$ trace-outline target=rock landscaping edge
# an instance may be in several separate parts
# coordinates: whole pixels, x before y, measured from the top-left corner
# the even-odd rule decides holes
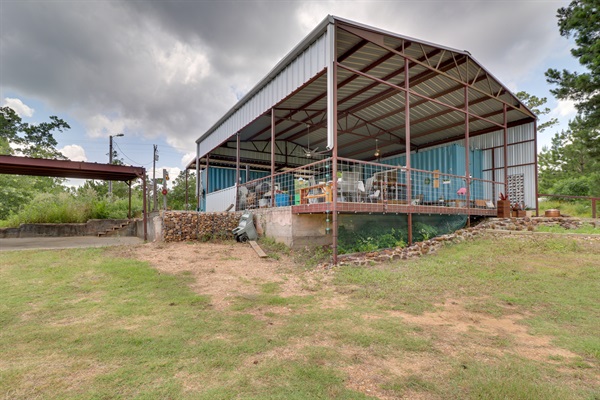
[[[421,242],[415,243],[408,247],[401,247],[365,253],[344,254],[338,256],[338,265],[349,265],[364,266],[376,263],[413,259],[424,255],[434,253],[447,243],[458,243],[469,240],[482,235],[493,235],[517,232],[534,234],[537,226],[559,226],[566,229],[576,229],[587,223],[596,227],[600,226],[600,221],[591,219],[585,219],[566,217],[525,217],[523,218],[491,218],[473,227],[461,229],[450,234],[443,235]],[[595,240],[600,240],[600,235],[584,234],[579,236],[588,237]],[[318,266],[322,268],[330,268],[332,263],[325,263]]]

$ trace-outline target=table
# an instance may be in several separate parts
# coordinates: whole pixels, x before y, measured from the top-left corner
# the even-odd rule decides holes
[[[299,189],[300,193],[300,204],[309,204],[308,200],[314,198],[324,198],[326,202],[333,202],[332,182],[328,182],[326,183],[321,183],[310,186],[307,186]],[[315,190],[319,192],[315,194],[310,194],[310,190]]]

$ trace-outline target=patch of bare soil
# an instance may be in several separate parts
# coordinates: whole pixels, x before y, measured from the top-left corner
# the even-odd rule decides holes
[[[209,243],[152,243],[121,250],[120,256],[126,256],[150,262],[158,271],[170,274],[188,274],[194,278],[191,287],[197,293],[210,296],[213,307],[220,310],[227,309],[235,298],[239,296],[248,296],[260,293],[260,284],[278,282],[283,293],[287,296],[310,294],[305,289],[305,284],[294,274],[290,273],[294,263],[289,259],[283,256],[278,260],[267,258],[260,258],[248,243],[223,242],[219,243]]]
[[[453,299],[437,305],[438,311],[426,313],[422,315],[413,315],[395,311],[391,313],[401,318],[408,323],[419,326],[433,333],[437,338],[437,345],[441,351],[452,356],[468,353],[492,356],[498,356],[508,353],[539,361],[548,361],[551,356],[559,356],[565,358],[576,358],[577,355],[567,350],[554,346],[551,342],[552,338],[547,336],[535,336],[529,333],[527,326],[519,323],[525,316],[518,314],[511,314],[498,318],[487,315],[466,310],[463,300]]]

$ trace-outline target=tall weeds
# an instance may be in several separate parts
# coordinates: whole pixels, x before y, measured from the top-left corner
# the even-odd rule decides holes
[[[118,198],[110,198],[99,196],[92,188],[78,194],[65,192],[56,194],[48,193],[42,193],[35,196],[33,200],[17,212],[12,214],[4,221],[0,221],[0,226],[7,227],[17,227],[21,224],[28,223],[83,223],[90,219],[106,219],[110,218],[121,219],[127,218],[128,210],[128,199]],[[142,206],[142,199],[132,198],[132,212],[135,216],[141,214]]]

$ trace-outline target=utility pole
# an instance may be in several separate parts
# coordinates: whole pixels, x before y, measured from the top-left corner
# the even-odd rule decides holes
[[[154,146],[153,167],[153,211],[157,211],[158,206],[157,187],[155,174],[156,172],[156,162],[159,158],[157,145],[152,145]]]
[[[125,135],[121,132],[120,134],[114,135],[109,135],[109,164],[112,164],[113,160],[113,137],[121,137]],[[109,180],[108,185],[109,183],[108,194],[109,192],[109,197],[112,197],[112,181]]]

